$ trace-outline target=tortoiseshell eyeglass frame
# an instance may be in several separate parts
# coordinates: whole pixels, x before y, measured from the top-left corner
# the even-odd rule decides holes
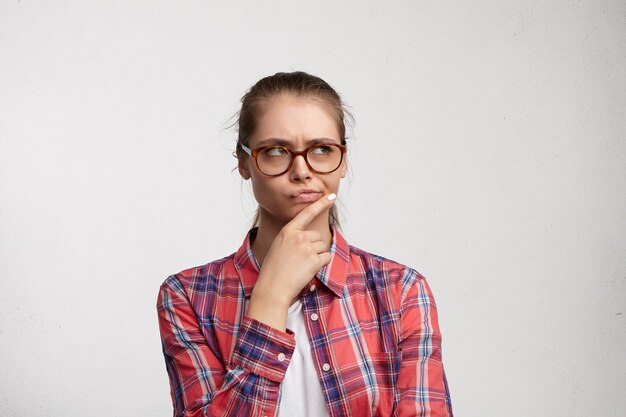
[[[343,161],[344,155],[347,149],[346,146],[334,143],[315,143],[301,151],[294,151],[287,147],[279,145],[272,145],[251,149],[244,145],[240,145],[242,149],[254,159],[256,165],[260,172],[267,176],[279,176],[290,170],[296,157],[301,156],[303,157],[309,169],[314,172],[320,174],[328,174],[337,170],[341,165]],[[286,169],[282,172],[277,174],[266,174],[259,166],[257,158],[260,152],[269,148],[278,148],[283,149],[289,153],[291,157],[290,162]],[[341,151],[341,156],[337,167],[330,171],[326,172],[322,172],[315,169],[311,166],[307,158],[307,155],[312,149],[321,146],[332,146],[337,148]]]

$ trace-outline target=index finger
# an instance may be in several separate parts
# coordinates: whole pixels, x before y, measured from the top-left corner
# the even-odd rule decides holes
[[[306,207],[293,218],[289,223],[290,225],[294,226],[299,229],[305,229],[313,220],[317,216],[327,208],[331,206],[336,198],[336,193],[332,193],[327,195],[323,196],[316,201],[310,204]]]

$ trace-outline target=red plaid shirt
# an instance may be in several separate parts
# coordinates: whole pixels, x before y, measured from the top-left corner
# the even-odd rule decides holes
[[[321,269],[302,292],[301,300],[314,362],[330,416],[452,416],[449,392],[441,359],[441,339],[433,296],[423,276],[407,267],[348,245],[340,233],[335,228],[331,248],[332,262]],[[249,246],[257,230],[252,229],[237,252],[225,258],[170,276],[161,287],[157,305],[164,355],[169,376],[175,416],[276,416],[280,401],[280,387],[295,347],[294,334],[289,330],[282,332],[246,316],[248,302],[259,273],[259,267]]]

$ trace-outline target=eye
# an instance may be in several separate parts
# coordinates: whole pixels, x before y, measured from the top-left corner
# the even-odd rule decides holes
[[[271,147],[263,150],[263,152],[266,156],[271,157],[277,157],[286,156],[289,154],[287,150],[281,147]]]
[[[327,155],[333,152],[334,151],[334,147],[329,145],[319,145],[314,147],[311,151],[312,154],[317,155]]]

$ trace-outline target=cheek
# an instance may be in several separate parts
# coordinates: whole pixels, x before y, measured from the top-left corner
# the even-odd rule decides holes
[[[334,192],[335,192],[340,188],[341,180],[343,176],[341,171],[337,171],[328,181],[326,186]]]
[[[253,173],[251,177],[251,182],[253,193],[257,202],[266,204],[271,203],[275,198],[276,188],[271,181],[266,178],[258,178],[259,173]]]
[[[253,175],[251,178],[251,183],[253,191],[255,195],[255,197],[257,197],[264,194],[265,193],[267,189],[265,184],[261,181],[260,181]]]

